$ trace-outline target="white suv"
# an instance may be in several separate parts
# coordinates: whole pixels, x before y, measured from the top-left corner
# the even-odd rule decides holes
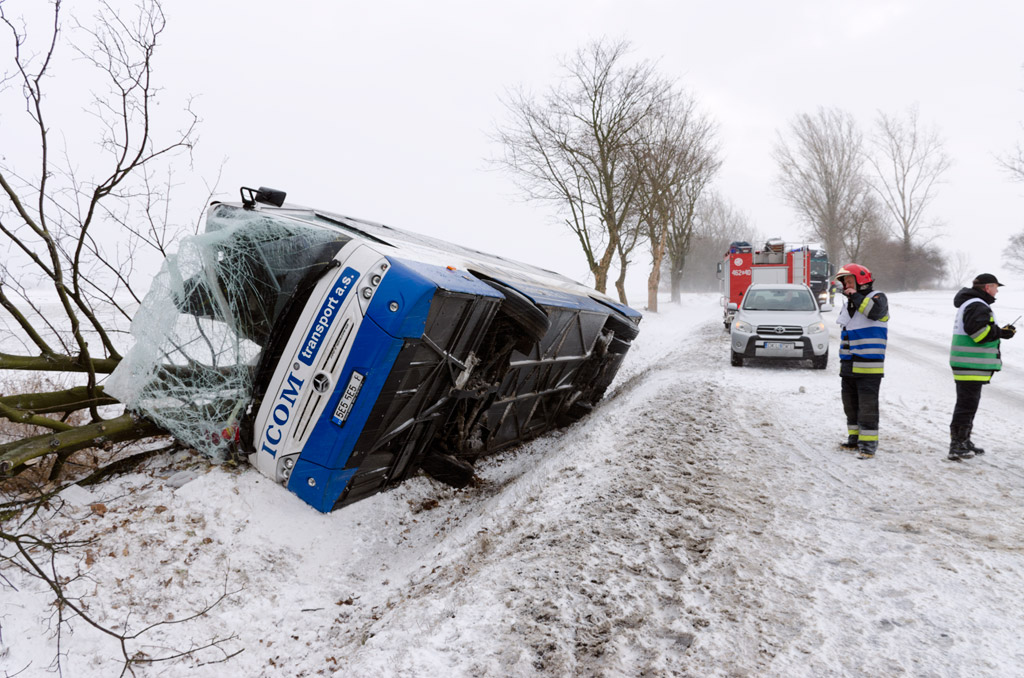
[[[731,365],[742,366],[745,358],[803,360],[810,360],[815,369],[826,369],[828,360],[829,332],[822,318],[817,301],[809,288],[802,284],[753,284],[747,290],[731,324]]]

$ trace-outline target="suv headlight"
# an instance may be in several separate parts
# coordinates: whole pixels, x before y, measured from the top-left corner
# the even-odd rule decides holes
[[[735,320],[733,323],[733,329],[738,332],[751,334],[753,331],[753,327],[748,323],[744,321],[740,320]]]
[[[826,331],[826,325],[822,322],[818,322],[808,326],[806,329],[808,334],[811,335],[817,334]]]

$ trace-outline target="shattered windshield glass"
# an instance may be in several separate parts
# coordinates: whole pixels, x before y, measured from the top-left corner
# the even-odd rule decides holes
[[[129,409],[144,414],[189,445],[214,457],[225,449],[235,435],[237,423],[252,399],[255,373],[262,352],[279,333],[287,337],[291,327],[276,327],[293,305],[304,303],[316,281],[329,269],[334,256],[351,238],[341,232],[226,205],[212,207],[205,233],[183,239],[176,254],[168,256],[134,318],[131,330],[135,343],[105,384],[106,391],[121,401]]]

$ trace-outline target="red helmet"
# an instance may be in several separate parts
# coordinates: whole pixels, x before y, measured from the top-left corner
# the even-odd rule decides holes
[[[866,267],[853,263],[851,263],[844,266],[838,271],[834,277],[838,280],[847,276],[853,276],[857,286],[873,283],[873,278],[871,273]]]

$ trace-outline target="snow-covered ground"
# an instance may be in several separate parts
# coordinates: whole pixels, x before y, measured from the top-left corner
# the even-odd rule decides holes
[[[211,467],[187,454],[91,490],[74,488],[22,529],[96,541],[59,563],[65,574],[87,575],[69,585],[106,625],[138,631],[158,621],[182,620],[228,593],[206,616],[153,628],[129,644],[129,651],[159,657],[220,641],[190,658],[135,668],[141,676],[455,676],[1024,676],[1024,527],[1024,470],[1020,424],[1024,395],[1024,338],[1004,343],[1005,369],[985,391],[973,436],[988,454],[959,464],[944,460],[955,390],[947,363],[952,291],[891,294],[890,350],[881,395],[881,445],[876,459],[863,461],[836,445],[846,435],[837,374],[835,313],[829,314],[833,361],[826,371],[764,363],[731,368],[716,295],[694,295],[645,318],[640,335],[607,399],[584,422],[481,463],[475,486],[457,492],[424,477],[329,515],[319,514],[250,468]],[[64,677],[105,678],[120,671],[118,643],[77,621],[56,647],[49,591],[8,566],[0,604],[0,675],[43,676],[59,650]],[[1024,312],[1024,294],[1005,287],[994,309],[1004,323]]]

